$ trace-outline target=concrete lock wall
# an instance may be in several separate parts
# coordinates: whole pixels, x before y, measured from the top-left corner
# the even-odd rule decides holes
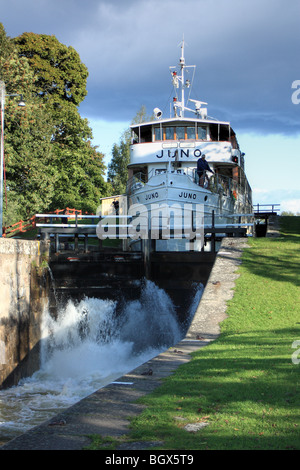
[[[47,273],[49,246],[44,242],[32,240],[10,239],[0,238],[0,389],[14,385],[22,378],[30,375],[39,368],[39,344],[41,337],[41,316],[48,297],[47,292],[48,277]]]

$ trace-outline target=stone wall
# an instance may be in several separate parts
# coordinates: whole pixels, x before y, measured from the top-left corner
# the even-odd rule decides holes
[[[49,246],[43,241],[0,238],[0,389],[17,384],[22,377],[31,375],[39,366],[39,350],[41,319],[42,312],[47,300],[47,270]]]

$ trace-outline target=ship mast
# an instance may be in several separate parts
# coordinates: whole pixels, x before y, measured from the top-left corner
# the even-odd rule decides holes
[[[175,117],[178,117],[177,110],[179,110],[179,117],[184,117],[184,111],[185,109],[189,110],[190,109],[185,107],[185,88],[190,88],[190,80],[185,80],[185,68],[194,68],[195,70],[195,65],[189,66],[185,66],[184,49],[184,39],[181,44],[181,55],[179,63],[180,71],[180,75],[178,75],[175,66],[170,67],[170,72],[171,70],[173,84],[176,94],[177,95],[176,89],[181,88],[181,101],[178,101],[177,96],[176,97],[173,98],[173,104]]]
[[[185,105],[184,88],[185,90],[184,81],[184,70],[185,66],[184,49],[184,40],[182,41],[181,50],[180,66],[181,68],[181,108],[180,117],[184,117],[184,110]]]

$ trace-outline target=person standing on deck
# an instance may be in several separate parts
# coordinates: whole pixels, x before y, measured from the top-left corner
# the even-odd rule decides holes
[[[203,187],[204,186],[205,172],[208,171],[212,173],[214,173],[209,166],[206,160],[205,161],[205,156],[204,154],[198,159],[197,164],[197,173],[199,177],[199,185]]]

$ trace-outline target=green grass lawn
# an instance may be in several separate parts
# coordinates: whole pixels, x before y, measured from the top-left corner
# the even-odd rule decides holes
[[[146,407],[145,411],[131,422],[131,433],[124,439],[163,441],[161,448],[170,450],[225,449],[263,449],[300,449],[300,396],[299,391],[300,377],[300,342],[297,349],[293,349],[292,344],[300,338],[300,296],[299,292],[300,240],[300,217],[281,217],[281,236],[277,238],[256,238],[248,240],[250,247],[244,250],[233,299],[228,302],[227,319],[221,324],[221,335],[216,341],[194,353],[190,362],[182,366],[151,394],[140,400]],[[183,430],[186,423],[207,423],[206,427],[194,433]],[[95,438],[94,448],[101,447],[101,438]],[[110,446],[117,446],[116,440]],[[297,360],[292,360],[292,353]]]

